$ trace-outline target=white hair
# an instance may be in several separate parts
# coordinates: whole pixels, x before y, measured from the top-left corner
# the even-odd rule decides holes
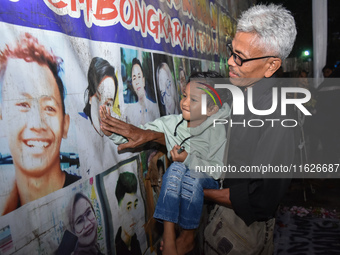
[[[265,5],[260,4],[250,8],[242,13],[237,25],[237,32],[255,33],[258,39],[257,44],[267,52],[270,52],[283,60],[288,57],[293,47],[297,32],[294,18],[289,11],[280,5],[273,5],[275,4]]]

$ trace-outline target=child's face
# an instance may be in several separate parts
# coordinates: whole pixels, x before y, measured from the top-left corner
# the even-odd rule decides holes
[[[202,89],[199,89],[205,87],[194,81],[190,81],[192,82],[188,83],[183,91],[183,97],[180,103],[180,105],[182,112],[183,118],[188,121],[189,121],[188,126],[192,127],[196,127],[202,123],[207,119],[208,115],[202,115],[201,112],[202,94],[206,94],[205,93]]]

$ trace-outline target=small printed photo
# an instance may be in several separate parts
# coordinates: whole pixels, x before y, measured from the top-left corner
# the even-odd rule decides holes
[[[107,227],[106,235],[107,237],[107,245],[111,250],[115,249],[117,255],[132,254],[143,254],[148,248],[144,226],[146,219],[144,201],[141,192],[141,186],[139,173],[142,174],[140,170],[140,163],[138,157],[134,157],[132,158],[121,162],[116,166],[109,169],[103,173],[97,176],[97,186],[100,191],[102,204],[105,208],[105,223]]]
[[[192,74],[197,72],[201,72],[202,71],[202,67],[201,60],[196,60],[190,59],[190,73]]]
[[[13,242],[11,233],[10,226],[7,226],[1,229],[0,230],[0,254],[5,254],[6,252],[10,252],[13,248]]]
[[[167,55],[159,54],[154,53],[153,56],[154,62],[155,80],[157,88],[158,101],[160,113],[161,116],[172,114],[179,114],[180,112],[178,90],[175,81],[174,68],[173,61],[172,57]]]
[[[103,254],[100,247],[98,243],[98,222],[96,214],[96,210],[91,201],[85,194],[81,192],[77,192],[73,197],[70,202],[68,214],[69,218],[69,228],[71,229],[66,229],[64,233],[60,244],[56,252],[57,255],[68,254],[74,253],[75,254],[82,254],[82,252],[91,250],[95,253],[92,254]]]
[[[138,50],[123,48],[121,48],[121,74],[123,82],[124,113],[127,117],[127,122],[136,125],[145,124],[159,117],[159,110],[158,110],[153,79],[153,75],[151,53],[145,52]]]
[[[188,81],[188,79],[190,76],[190,71],[189,60],[186,58],[184,58],[174,57],[174,66],[175,70],[176,82],[180,99],[181,99],[183,95],[183,91]]]

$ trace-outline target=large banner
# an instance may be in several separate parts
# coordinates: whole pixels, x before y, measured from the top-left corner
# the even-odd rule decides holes
[[[248,1],[199,0],[195,1],[183,0],[48,0],[32,1],[2,0],[0,15],[0,191],[0,254],[81,254],[83,249],[94,254],[156,254],[155,247],[160,235],[157,231],[157,225],[152,216],[161,183],[161,177],[169,163],[165,155],[155,150],[118,153],[117,146],[101,132],[98,108],[104,104],[114,117],[136,125],[144,124],[164,115],[180,113],[179,103],[183,87],[190,74],[195,71],[217,70],[226,76],[226,44],[234,35],[237,14],[249,5]]]

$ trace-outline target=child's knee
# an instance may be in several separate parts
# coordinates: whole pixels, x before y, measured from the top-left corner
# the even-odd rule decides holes
[[[202,193],[203,195],[203,189],[202,184],[200,178],[196,178],[192,177],[189,175],[185,175],[182,179],[182,186],[189,191],[193,193]]]
[[[171,164],[165,173],[166,176],[178,176],[181,180],[186,171],[186,166],[183,164],[179,162],[175,162]]]

